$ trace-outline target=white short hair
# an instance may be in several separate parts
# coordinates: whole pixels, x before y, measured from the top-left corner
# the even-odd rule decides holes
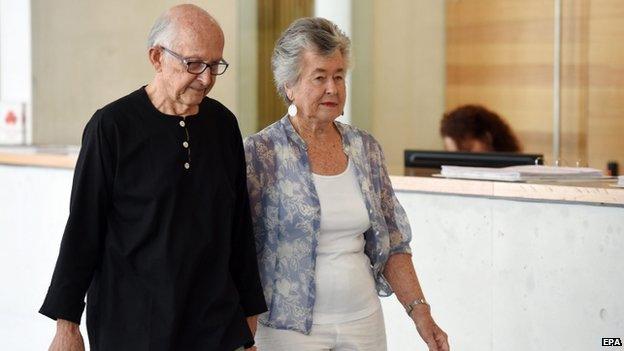
[[[173,39],[176,33],[176,26],[175,21],[173,21],[170,15],[166,12],[159,16],[152,27],[149,33],[147,43],[148,49],[157,46],[161,46],[166,47],[171,49],[173,46]]]
[[[340,28],[332,22],[324,18],[316,17],[308,17],[295,20],[282,34],[277,42],[272,55],[271,63],[274,79],[278,94],[282,97],[287,104],[291,103],[286,93],[286,85],[293,86],[299,80],[301,71],[301,56],[307,50],[312,50],[322,56],[330,56],[336,49],[340,51],[348,66],[349,62],[350,46],[350,40]]]

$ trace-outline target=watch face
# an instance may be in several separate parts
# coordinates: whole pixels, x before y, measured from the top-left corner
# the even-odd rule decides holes
[[[411,312],[412,312],[415,306],[422,304],[429,306],[430,306],[424,298],[419,299],[415,300],[409,304],[405,307],[407,314],[411,316]]]

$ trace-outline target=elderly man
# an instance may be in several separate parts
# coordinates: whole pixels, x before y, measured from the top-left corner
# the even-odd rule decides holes
[[[80,350],[84,348],[78,326],[84,306],[84,296],[88,289],[87,326],[91,350],[233,350],[253,346],[252,326],[256,315],[267,311],[258,274],[247,193],[244,155],[240,133],[234,115],[220,103],[205,96],[228,66],[223,58],[224,36],[218,24],[207,12],[193,5],[181,5],[170,9],[157,20],[149,36],[149,58],[156,72],[151,83],[97,111],[86,126],[74,178],[69,217],[49,290],[40,313],[57,320],[57,331],[50,350]]]

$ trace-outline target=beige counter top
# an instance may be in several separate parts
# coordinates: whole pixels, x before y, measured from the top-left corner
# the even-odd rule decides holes
[[[47,167],[54,168],[61,168],[74,169],[79,150],[79,146],[2,146],[0,149],[0,164],[23,166]]]
[[[586,182],[568,181],[541,183],[526,183],[504,182],[472,180],[452,179],[429,177],[418,177],[390,176],[395,189],[401,191],[411,191],[433,193],[438,193],[488,197],[542,201],[569,202],[587,203],[599,205],[605,205],[624,206],[624,188],[617,188],[613,186],[617,180],[593,181]]]
[[[411,191],[431,193],[455,194],[459,195],[544,201],[590,203],[590,204],[624,206],[624,188],[612,187],[616,180],[585,182],[518,183],[438,178],[432,177],[390,176],[395,189],[401,191]],[[79,149],[77,146],[19,146],[17,147],[0,147],[0,164],[57,168],[74,169]]]

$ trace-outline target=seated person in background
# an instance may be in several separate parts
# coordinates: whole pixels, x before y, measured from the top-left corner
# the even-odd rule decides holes
[[[445,150],[450,151],[479,152],[522,152],[521,147],[517,138],[507,123],[499,116],[495,113],[479,105],[463,105],[445,114],[441,122],[440,133],[444,140]]]

